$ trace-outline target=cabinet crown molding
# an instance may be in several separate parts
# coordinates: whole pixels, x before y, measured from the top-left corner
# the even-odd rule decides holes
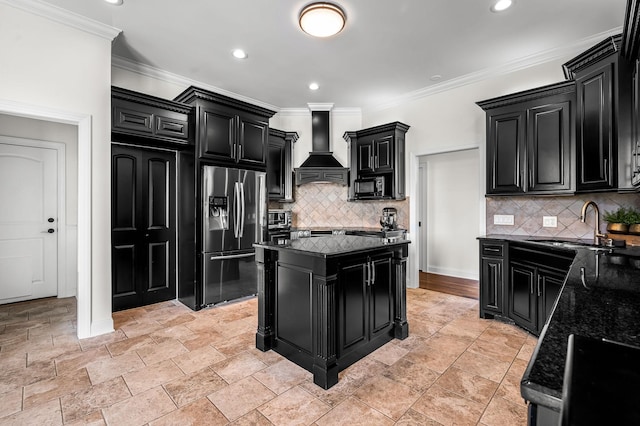
[[[225,105],[231,107],[268,118],[272,117],[277,112],[272,110],[242,101],[217,93],[213,92],[193,86],[190,86],[174,99],[176,101],[188,104],[192,104],[199,100],[203,100]]]
[[[545,97],[569,93],[574,93],[576,90],[575,81],[572,80],[563,82],[556,83],[532,89],[510,94],[477,102],[476,104],[485,111],[501,107],[538,99]]]
[[[566,79],[570,80],[575,78],[576,73],[594,63],[599,61],[603,58],[620,51],[622,42],[622,34],[618,34],[607,38],[564,64],[563,65],[563,69]]]
[[[193,110],[192,106],[183,103],[164,99],[138,92],[114,86],[111,87],[112,99],[119,99],[149,106],[166,109],[172,111],[180,113],[188,114]]]

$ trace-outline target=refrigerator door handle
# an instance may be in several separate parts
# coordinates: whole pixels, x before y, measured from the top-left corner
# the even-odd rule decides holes
[[[239,183],[235,181],[234,186],[234,234],[235,238],[239,238],[240,218],[240,196]]]
[[[255,256],[254,252],[250,253],[248,253],[233,255],[232,255],[210,256],[209,260],[213,261],[214,260],[221,260],[230,259],[245,258]]]
[[[244,184],[239,182],[240,190],[241,205],[240,218],[241,223],[240,228],[239,237],[241,237],[244,235],[245,213],[245,203]]]

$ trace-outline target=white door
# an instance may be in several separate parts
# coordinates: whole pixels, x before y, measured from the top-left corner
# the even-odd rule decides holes
[[[0,304],[57,295],[57,151],[52,149],[32,147],[0,143]]]

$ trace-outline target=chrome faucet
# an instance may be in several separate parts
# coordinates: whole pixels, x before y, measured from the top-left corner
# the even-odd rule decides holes
[[[586,221],[586,214],[589,206],[592,206],[595,213],[594,234],[594,245],[600,245],[601,241],[600,242],[601,237],[603,239],[607,238],[607,234],[602,234],[599,229],[600,221],[600,216],[599,209],[596,203],[592,201],[586,201],[582,207],[580,219],[584,224]]]

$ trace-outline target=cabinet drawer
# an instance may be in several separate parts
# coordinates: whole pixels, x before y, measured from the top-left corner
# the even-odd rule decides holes
[[[494,244],[488,243],[490,244],[482,244],[482,256],[485,256],[502,257],[504,254],[503,244]]]
[[[153,133],[152,124],[153,114],[148,112],[124,108],[120,106],[114,106],[114,112],[113,127],[122,129],[131,130],[139,132],[151,134]]]
[[[181,139],[188,139],[189,135],[189,126],[187,120],[182,120],[161,116],[155,116],[156,120],[155,133],[158,135]]]

